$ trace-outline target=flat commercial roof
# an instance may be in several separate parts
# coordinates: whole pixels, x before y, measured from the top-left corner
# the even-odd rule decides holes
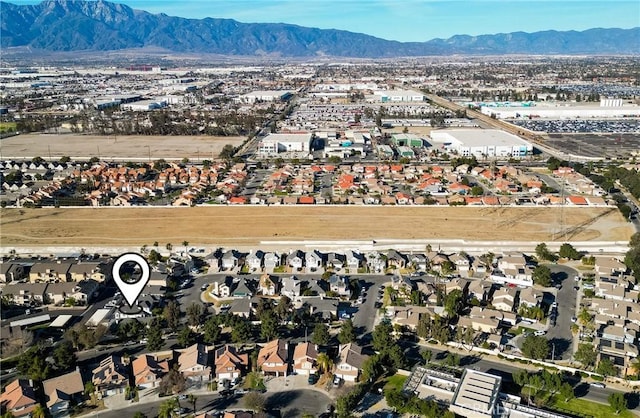
[[[472,410],[477,413],[491,415],[496,403],[501,383],[501,377],[473,370],[466,369],[463,375],[459,386],[453,398],[452,404],[463,408]]]
[[[265,142],[269,142],[273,141],[278,142],[310,142],[312,137],[312,133],[307,132],[305,133],[273,133],[266,136],[263,140]]]
[[[474,147],[480,147],[489,145],[498,146],[525,146],[532,147],[530,143],[512,134],[500,130],[486,129],[453,129],[449,130],[436,131],[431,134],[434,139],[441,139],[443,134],[447,134],[461,143],[465,146]]]

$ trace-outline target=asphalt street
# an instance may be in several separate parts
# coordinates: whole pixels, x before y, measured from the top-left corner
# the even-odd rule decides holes
[[[546,336],[554,348],[553,352],[555,360],[567,360],[571,359],[573,352],[572,348],[573,344],[571,329],[571,317],[575,316],[577,291],[573,289],[578,283],[574,281],[574,277],[578,276],[580,272],[569,266],[558,264],[548,264],[552,274],[552,279],[553,285],[559,284],[562,286],[557,292],[555,299],[557,303],[557,315],[555,325],[550,325]]]

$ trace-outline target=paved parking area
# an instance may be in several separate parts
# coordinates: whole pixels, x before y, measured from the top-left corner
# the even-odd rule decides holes
[[[597,133],[581,133],[577,134],[548,134],[545,144],[566,153],[587,157],[606,158],[626,158],[633,152],[637,152],[640,148],[640,135],[627,133],[623,134]]]

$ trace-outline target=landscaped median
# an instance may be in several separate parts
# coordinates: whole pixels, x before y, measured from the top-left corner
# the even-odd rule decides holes
[[[631,418],[635,416],[633,413],[627,410],[620,412],[617,416],[610,405],[598,403],[579,398],[575,398],[565,402],[558,397],[554,397],[554,403],[550,406],[555,410],[565,413],[588,417],[599,418],[609,418],[614,416],[622,418]]]

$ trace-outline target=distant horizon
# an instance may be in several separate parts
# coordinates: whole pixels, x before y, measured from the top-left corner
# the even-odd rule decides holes
[[[613,28],[628,29],[640,27],[640,2],[623,0],[606,1],[552,0],[344,0],[185,0],[178,2],[167,0],[106,0],[155,14],[163,13],[172,16],[195,19],[214,18],[233,19],[243,23],[283,23],[323,29],[336,29],[365,34],[384,39],[403,42],[422,42],[437,38],[447,38],[457,35],[475,36],[498,33],[554,31],[581,31],[598,28]],[[18,5],[40,4],[41,0],[12,0],[6,2]]]

